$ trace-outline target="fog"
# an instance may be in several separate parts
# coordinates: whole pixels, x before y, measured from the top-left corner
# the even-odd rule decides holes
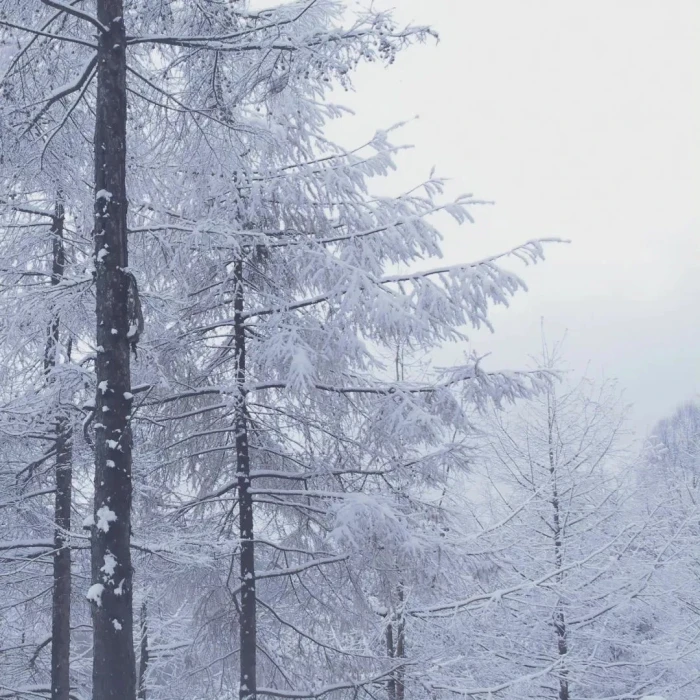
[[[356,92],[335,94],[337,101],[350,105],[357,114],[335,125],[332,134],[350,145],[398,121],[410,121],[394,138],[416,146],[399,158],[399,171],[389,185],[396,190],[415,184],[436,165],[438,174],[451,178],[449,193],[472,192],[496,204],[474,210],[476,224],[463,229],[446,225],[445,252],[451,260],[479,258],[532,238],[558,237],[572,242],[548,246],[546,263],[521,272],[530,289],[505,310],[494,313],[495,335],[484,330],[470,335],[474,350],[491,353],[488,366],[522,367],[541,345],[541,318],[551,340],[567,337],[566,352],[571,368],[618,379],[632,407],[632,424],[641,435],[680,402],[700,393],[700,312],[700,204],[700,4],[691,0],[557,2],[547,0],[474,2],[401,0],[392,4],[400,21],[433,25],[440,34],[439,42],[408,49],[390,66],[367,65],[355,82]]]

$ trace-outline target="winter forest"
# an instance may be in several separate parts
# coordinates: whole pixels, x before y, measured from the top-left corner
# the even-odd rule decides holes
[[[692,700],[700,695],[700,403],[684,403],[640,441],[631,441],[621,386],[568,368],[566,342],[543,333],[540,355],[519,367],[499,367],[466,342],[475,329],[491,329],[490,311],[525,293],[527,273],[567,238],[530,240],[480,259],[442,258],[444,228],[472,225],[483,202],[472,195],[451,198],[439,176],[417,174],[412,188],[389,197],[376,186],[397,167],[402,131],[378,122],[373,139],[351,146],[334,142],[327,129],[347,112],[336,98],[366,62],[386,67],[437,35],[430,27],[404,25],[382,10],[353,11],[344,0],[296,0],[263,9],[244,0],[0,0],[0,697],[21,700],[244,700],[322,698],[326,700]],[[463,348],[450,365],[434,359],[446,343]]]

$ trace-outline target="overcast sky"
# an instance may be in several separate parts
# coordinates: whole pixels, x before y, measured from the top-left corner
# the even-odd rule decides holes
[[[440,43],[409,49],[390,68],[369,66],[357,74],[355,94],[337,96],[358,113],[338,126],[344,142],[353,143],[374,130],[419,115],[400,135],[417,148],[401,158],[398,186],[424,178],[431,166],[452,179],[451,193],[469,192],[496,201],[495,206],[476,210],[477,225],[447,230],[445,249],[451,261],[476,258],[536,237],[571,238],[572,244],[552,247],[544,264],[521,271],[531,291],[515,300],[509,309],[493,314],[497,333],[472,334],[474,348],[492,352],[488,366],[521,367],[540,346],[540,318],[544,317],[549,338],[558,339],[567,330],[567,356],[571,366],[618,379],[633,407],[632,423],[642,433],[682,401],[700,396],[700,1],[689,0],[377,0],[375,7],[394,7],[400,21],[433,25],[440,33]]]

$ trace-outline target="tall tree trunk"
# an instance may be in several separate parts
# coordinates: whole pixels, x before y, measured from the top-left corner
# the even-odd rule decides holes
[[[392,658],[405,659],[405,628],[404,605],[404,585],[400,579],[396,589],[396,597],[397,601],[396,608],[397,612],[392,615],[392,623],[396,628],[396,641],[391,654]],[[405,692],[405,666],[400,666],[393,671],[389,687],[390,693],[389,700],[404,700]],[[404,349],[399,341],[396,348],[395,365],[397,382],[405,380]]]
[[[565,576],[561,571],[563,563],[563,537],[560,513],[560,501],[557,482],[557,467],[554,435],[556,420],[556,409],[552,404],[551,395],[548,402],[548,447],[549,469],[551,481],[551,503],[553,510],[553,527],[555,566],[560,572],[557,576],[557,583],[562,584]],[[559,687],[558,700],[570,700],[569,688],[568,671],[566,664],[566,657],[568,653],[568,637],[565,612],[559,599],[554,609],[553,620],[557,642],[557,652],[563,664],[559,676]]]
[[[51,684],[51,700],[69,700],[70,686],[70,656],[71,580],[71,550],[65,534],[70,531],[71,517],[72,483],[72,432],[66,419],[62,418],[57,422],[55,479],[55,530],[54,541],[55,553],[53,563],[52,625]]]
[[[146,676],[149,664],[148,634],[147,617],[147,607],[145,601],[141,608],[140,631],[140,652],[139,671],[138,694],[139,700],[146,700],[147,695],[146,684]]]
[[[387,656],[394,659],[395,653],[393,635],[393,629],[394,617],[392,613],[388,611],[387,616],[387,623],[385,633],[387,652]],[[387,696],[388,700],[396,700],[396,676],[395,672],[392,672],[387,681]]]
[[[386,628],[386,636],[387,656],[394,659],[405,659],[406,654],[405,645],[404,589],[401,581],[396,587],[396,609],[388,615],[388,620]],[[387,682],[387,692],[388,700],[404,700],[405,694],[405,666],[396,666],[392,672]]]
[[[136,700],[135,655],[133,645],[132,574],[130,547],[132,444],[129,420],[131,411],[128,302],[128,285],[126,165],[126,42],[123,0],[97,0],[97,17],[106,30],[98,32],[97,88],[95,134],[95,224],[94,235],[96,278],[97,357],[96,362],[97,395],[96,400],[95,479],[94,524],[92,530],[92,585],[89,596],[93,604],[93,700]]]
[[[245,385],[246,369],[245,327],[243,318],[244,302],[243,275],[243,261],[239,260],[235,263],[234,274],[235,289],[234,296],[234,342],[237,382],[239,392],[235,426],[236,436],[236,454],[239,515],[241,606],[239,619],[240,627],[240,673],[239,696],[240,700],[255,700],[257,693],[256,662],[257,647],[256,634],[256,599],[253,509],[253,499],[250,490],[251,486]]]
[[[405,627],[404,604],[404,591],[403,584],[399,583],[397,587],[398,610],[396,618],[397,637],[396,642],[396,650],[395,657],[398,659],[405,659],[406,654],[405,645]],[[405,666],[400,666],[396,672],[396,700],[404,700],[405,692]]]
[[[70,628],[71,606],[71,550],[65,534],[70,533],[72,490],[72,431],[68,418],[63,416],[59,405],[55,431],[55,443],[56,455],[55,470],[54,543],[52,609],[51,668],[51,700],[69,700],[70,686]],[[58,285],[64,277],[65,263],[64,232],[64,208],[58,196],[51,227],[52,245],[52,269],[51,282],[52,286]],[[51,382],[51,370],[56,366],[60,327],[60,316],[56,312],[50,323],[44,357],[44,368],[48,381]]]

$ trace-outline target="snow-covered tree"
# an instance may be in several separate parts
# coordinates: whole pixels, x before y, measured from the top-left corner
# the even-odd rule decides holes
[[[658,486],[660,482],[682,502],[694,505],[697,501],[697,490],[700,485],[700,404],[689,402],[678,407],[672,415],[658,422],[649,436],[646,457],[645,478]]]
[[[656,527],[645,537],[645,548],[650,551],[664,551],[667,564],[659,572],[662,605],[658,620],[658,632],[678,641],[679,659],[669,676],[671,690],[665,691],[669,698],[681,697],[697,684],[698,644],[700,637],[700,600],[698,596],[698,582],[700,574],[696,552],[700,531],[698,527],[698,471],[700,452],[700,411],[695,403],[684,403],[670,416],[659,421],[652,430],[642,451],[637,472],[639,492],[639,508],[656,515]]]
[[[474,505],[476,532],[485,531],[481,546],[490,541],[489,568],[475,580],[476,591],[463,607],[483,610],[464,621],[454,618],[454,636],[470,641],[461,681],[450,686],[478,696],[498,692],[507,698],[577,698],[640,697],[649,691],[672,689],[677,679],[671,671],[688,650],[660,624],[664,602],[659,571],[671,556],[664,544],[648,549],[648,535],[656,518],[633,506],[627,456],[621,451],[623,436],[622,408],[614,385],[583,380],[574,384],[554,385],[534,400],[506,413],[494,413],[485,428],[486,451],[475,469],[475,484],[481,484],[482,498]],[[551,367],[551,356],[546,355],[544,366]]]
[[[366,599],[373,586],[348,588],[348,561],[363,567],[375,552],[355,547],[367,522],[376,522],[395,559],[422,527],[406,527],[417,515],[396,494],[419,494],[435,485],[462,447],[448,433],[464,430],[464,406],[525,397],[542,384],[540,374],[485,372],[475,360],[416,381],[390,379],[377,351],[404,342],[421,351],[463,336],[460,326],[487,324],[488,304],[503,303],[524,285],[498,262],[509,255],[533,262],[542,256],[538,241],[486,260],[415,270],[415,260],[440,256],[440,236],[430,217],[446,210],[460,223],[470,219],[471,198],[441,203],[441,181],[432,177],[417,189],[391,199],[371,196],[368,181],[393,169],[396,150],[385,131],[352,152],[326,140],[323,124],[343,111],[322,101],[332,81],[348,82],[348,72],[361,60],[391,60],[400,47],[430,35],[426,29],[396,29],[388,15],[368,12],[347,29],[338,25],[344,7],[335,1],[292,3],[258,13],[216,2],[154,4],[100,0],[93,11],[58,1],[0,4],[7,46],[3,113],[3,207],[11,225],[31,230],[35,205],[60,199],[75,232],[59,292],[69,307],[61,319],[72,336],[76,362],[67,363],[76,378],[73,411],[88,410],[85,434],[96,447],[92,536],[92,600],[95,631],[93,697],[133,697],[136,691],[131,625],[131,550],[139,563],[152,652],[145,654],[143,691],[173,697],[208,678],[218,692],[233,693],[232,672],[238,659],[240,697],[348,692],[396,681],[396,665],[374,644],[389,628]],[[46,241],[34,236],[3,251],[9,272],[22,281],[46,274]],[[134,526],[137,538],[131,546],[131,430],[137,437]],[[164,578],[191,587],[193,606],[181,610]],[[22,285],[8,299],[15,320],[24,318],[28,297]],[[311,649],[320,663],[313,679],[297,661]],[[8,328],[5,336],[24,352],[26,328]],[[39,284],[38,307],[50,322],[56,312]],[[96,316],[74,303],[96,294]],[[221,649],[220,660],[191,671],[192,660],[212,658]],[[21,376],[19,360],[8,365],[11,387]],[[86,385],[97,393],[94,404],[79,397]],[[391,593],[408,586],[408,566]],[[181,636],[181,643],[159,638],[167,629]],[[259,665],[270,688],[257,687]],[[240,645],[230,644],[230,630],[238,628]]]

